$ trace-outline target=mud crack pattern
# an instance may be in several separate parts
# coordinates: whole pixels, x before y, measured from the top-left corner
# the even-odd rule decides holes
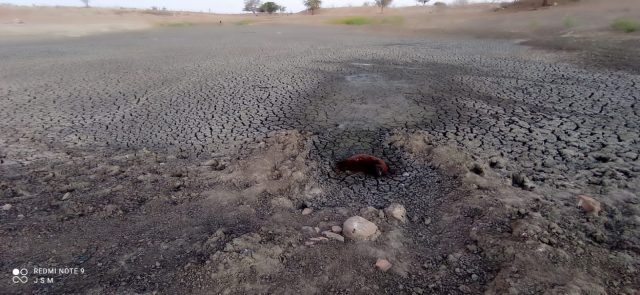
[[[202,156],[236,150],[247,143],[259,141],[270,131],[300,129],[318,133],[317,154],[325,160],[334,160],[355,152],[383,153],[380,137],[397,128],[426,130],[443,140],[452,141],[482,157],[501,156],[511,160],[510,170],[530,174],[534,181],[567,187],[586,183],[602,189],[613,186],[638,190],[639,156],[640,77],[626,72],[595,71],[559,61],[550,55],[504,41],[438,39],[434,38],[379,36],[326,28],[258,27],[198,27],[98,36],[64,40],[6,42],[0,49],[0,130],[4,147],[26,142],[35,142],[70,148],[148,149]],[[1,156],[11,158],[6,150]]]

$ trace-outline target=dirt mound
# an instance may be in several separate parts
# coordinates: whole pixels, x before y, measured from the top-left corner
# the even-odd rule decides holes
[[[8,162],[13,172],[0,178],[3,199],[7,204],[0,213],[2,245],[13,250],[0,252],[3,267],[81,267],[87,271],[79,276],[54,275],[56,283],[10,286],[3,279],[0,288],[8,292],[146,293],[154,291],[221,294],[296,293],[314,294],[443,293],[534,294],[544,292],[579,294],[635,294],[639,288],[638,278],[640,248],[638,220],[640,209],[633,194],[621,190],[608,196],[593,196],[602,202],[599,216],[582,212],[573,193],[539,189],[532,193],[512,186],[504,169],[434,140],[427,132],[395,132],[387,137],[386,145],[405,160],[395,162],[396,175],[379,178],[351,175],[351,181],[330,181],[312,156],[314,135],[296,131],[276,132],[242,153],[242,157],[230,155],[200,162],[144,151],[127,154],[97,156],[74,152],[38,159],[20,167]],[[455,185],[450,191],[433,195],[427,187],[408,198],[402,184],[389,189],[393,194],[382,197],[386,183],[414,174],[416,178],[432,178],[431,168],[440,176],[441,186]],[[343,222],[355,215],[374,223],[374,235],[355,242],[341,233]],[[351,197],[347,190],[373,181],[380,183],[371,196]],[[337,189],[345,190],[342,200],[326,196],[340,194]]]
[[[632,192],[620,191],[599,198],[606,201],[606,214],[598,216],[583,211],[574,193],[543,188],[531,193],[508,185],[508,179],[503,170],[495,165],[479,163],[473,157],[451,147],[435,144],[429,135],[424,133],[396,134],[395,142],[420,158],[428,160],[445,171],[460,175],[466,184],[476,188],[456,204],[449,204],[451,209],[455,208],[460,216],[473,215],[471,230],[467,233],[471,240],[467,250],[480,252],[484,262],[493,270],[485,290],[485,294],[535,294],[546,292],[557,294],[636,294],[640,285],[636,277],[640,264],[638,214],[640,209]]]

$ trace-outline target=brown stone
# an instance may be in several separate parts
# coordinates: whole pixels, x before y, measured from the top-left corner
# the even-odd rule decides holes
[[[392,265],[388,260],[384,259],[377,259],[375,266],[384,272],[388,271],[392,266]]]
[[[601,210],[601,206],[600,202],[596,200],[591,197],[584,195],[580,195],[576,198],[578,198],[578,206],[582,208],[586,213],[591,214],[598,216],[598,215]]]

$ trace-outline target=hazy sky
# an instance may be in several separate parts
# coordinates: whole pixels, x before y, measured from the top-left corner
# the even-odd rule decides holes
[[[171,10],[209,11],[221,13],[237,13],[242,12],[243,4],[243,0],[90,0],[91,6],[124,7],[149,8],[153,6],[160,7],[165,7]],[[52,6],[56,5],[73,6],[83,6],[81,0],[0,0],[0,3],[8,3],[22,5],[45,5]],[[358,6],[363,4],[366,0],[323,0],[323,7],[330,7],[347,6],[351,5]],[[291,11],[296,12],[304,9],[303,0],[270,0],[287,7],[287,11]],[[416,0],[394,0],[393,5],[397,6],[416,5]],[[370,2],[375,2],[372,0],[368,0]],[[446,0],[442,2],[451,2]]]

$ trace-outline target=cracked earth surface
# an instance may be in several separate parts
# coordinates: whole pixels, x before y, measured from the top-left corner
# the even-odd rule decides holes
[[[112,271],[98,278],[98,286],[71,280],[66,287],[40,287],[42,291],[89,290],[96,293],[145,292],[162,289],[209,293],[303,292],[386,293],[476,293],[489,287],[501,294],[519,286],[495,283],[505,273],[497,266],[504,261],[483,255],[475,248],[487,241],[463,235],[479,217],[478,208],[445,205],[463,197],[458,188],[466,181],[416,159],[393,142],[394,134],[400,132],[427,132],[432,141],[462,149],[481,163],[504,163],[497,173],[503,178],[521,172],[540,187],[598,194],[623,191],[631,195],[618,219],[634,224],[633,231],[615,222],[618,239],[594,228],[583,229],[637,255],[638,193],[640,189],[640,76],[624,72],[588,69],[563,61],[560,55],[528,48],[508,41],[386,36],[329,28],[312,28],[242,26],[168,29],[61,40],[8,42],[0,48],[0,154],[2,161],[4,204],[26,199],[25,207],[14,205],[20,211],[65,224],[38,228],[7,213],[3,217],[14,248],[29,242],[17,232],[58,233],[60,240],[89,234],[91,239],[74,244],[58,242],[75,250],[59,260],[77,263],[96,262]],[[300,232],[276,227],[285,219],[298,228],[306,223],[270,207],[281,201],[294,209],[321,208],[312,221],[325,227],[368,206],[382,208],[392,202],[403,202],[413,220],[402,237],[391,222],[371,215],[385,232],[378,248],[359,246],[365,254],[353,254],[357,249],[312,248],[312,254],[300,254]],[[233,163],[256,154],[248,147],[283,144],[273,134],[293,130],[310,135],[305,150],[284,144],[285,157],[264,172],[272,179],[289,179],[292,185],[219,176],[220,171],[263,171]],[[370,153],[387,159],[392,169],[390,177],[382,179],[336,173],[333,162],[356,153]],[[140,240],[108,238],[102,247],[91,243],[92,230],[101,231],[100,220],[157,210],[166,212],[169,223],[158,216],[147,222],[163,224],[163,230],[150,230],[141,215],[119,220],[108,232],[118,236],[117,227],[136,224],[122,235]],[[397,277],[382,277],[359,259],[378,253],[395,259]],[[362,276],[350,274],[337,279],[312,267],[335,272],[340,267],[330,261],[344,256]],[[607,289],[621,292],[638,285],[631,272],[621,276],[620,282],[599,282]],[[227,191],[210,183],[244,189],[236,204],[210,191]],[[52,260],[42,253],[31,260],[4,257],[3,270],[12,262],[32,265]],[[80,204],[60,201],[58,194],[81,193],[93,196]],[[303,169],[287,160],[306,150],[311,168]],[[309,288],[278,286],[293,282],[280,278],[302,270],[310,272],[294,281]],[[225,163],[211,171],[194,164],[213,157]],[[460,220],[447,224],[436,220],[458,207]],[[506,222],[486,222],[499,232],[514,230]],[[162,258],[131,250],[161,248]],[[181,275],[157,271],[166,266],[184,269]],[[20,253],[27,256],[44,249],[25,247]],[[128,263],[134,266],[129,273],[113,274]],[[267,202],[256,196],[287,196]],[[237,215],[227,217],[220,208],[239,211]],[[558,292],[584,285],[578,280]],[[577,237],[566,241],[585,248]],[[297,171],[313,180],[300,181]],[[42,201],[56,209],[42,210]],[[260,279],[237,276],[252,273]],[[250,191],[258,183],[269,186]],[[108,188],[97,191],[98,181]],[[556,202],[549,200],[534,211]],[[44,211],[60,215],[50,219]],[[461,231],[448,231],[456,223]],[[40,202],[33,195],[48,196]],[[247,263],[246,252],[255,253]],[[166,259],[176,255],[185,261]],[[452,243],[439,245],[438,238]],[[420,227],[433,221],[431,229]]]
[[[269,131],[299,129],[321,133],[319,145],[323,156],[342,157],[356,147],[370,153],[381,147],[368,146],[381,134],[393,128],[412,128],[429,131],[483,156],[503,156],[515,163],[513,168],[532,174],[535,181],[566,185],[571,181],[607,186],[636,186],[639,173],[639,77],[621,72],[593,72],[547,58],[538,52],[506,42],[479,40],[451,40],[381,37],[322,29],[301,30],[283,27],[266,28],[248,27],[216,29],[200,28],[182,31],[165,31],[93,37],[64,41],[6,44],[1,50],[2,84],[0,88],[0,125],[7,143],[27,139],[54,145],[168,150],[200,155],[238,149],[243,143],[258,140]]]

